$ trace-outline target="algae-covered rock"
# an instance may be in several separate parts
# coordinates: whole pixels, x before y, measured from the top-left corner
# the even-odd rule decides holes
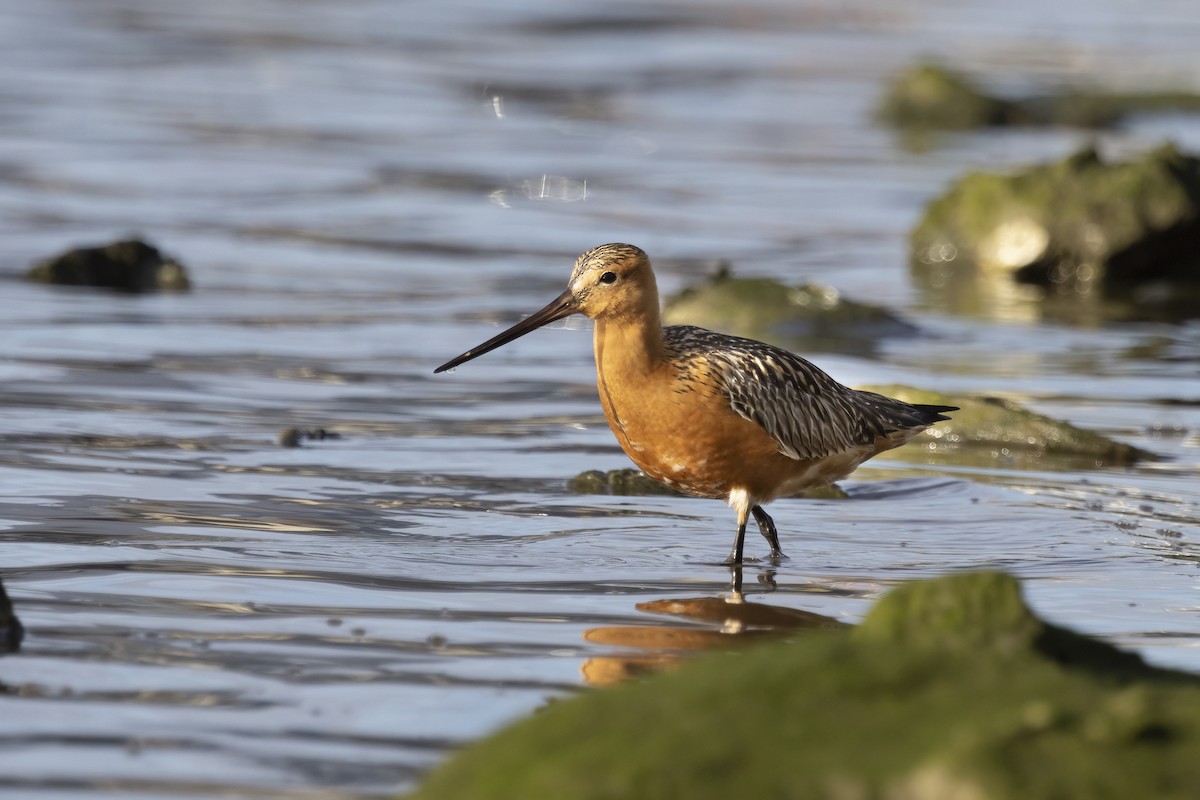
[[[805,284],[793,286],[768,278],[735,278],[727,268],[719,271],[707,281],[685,289],[666,299],[662,317],[667,324],[689,324],[766,341],[792,349],[862,353],[869,353],[878,338],[916,335],[917,329],[884,308],[848,300],[832,287]]]
[[[899,385],[861,387],[908,402],[923,404],[957,405],[959,409],[951,414],[951,419],[925,431],[912,441],[907,449],[923,446],[940,461],[992,466],[998,465],[1043,468],[1054,465],[1064,468],[1091,468],[1111,466],[1126,466],[1145,460],[1156,460],[1154,454],[1110,438],[1031,411],[1010,400],[993,397],[956,394],[952,396],[937,392]],[[902,452],[881,455],[903,458]]]
[[[1082,669],[1120,673],[1140,673],[1149,670],[1139,657],[1077,633],[1045,622],[1036,616],[1023,600],[1018,582],[1011,575],[995,572],[959,574],[932,581],[918,581],[900,586],[872,609],[864,622],[855,632],[857,637],[904,646],[929,646],[949,651],[981,649],[1001,655],[1036,654],[1062,664]],[[979,620],[986,620],[986,625],[976,627]]]
[[[683,496],[681,493],[660,483],[639,470],[628,468],[607,471],[591,470],[580,473],[568,481],[568,489],[579,494],[603,494],[627,496],[664,495]],[[843,499],[848,495],[837,485],[830,485],[807,490],[795,496],[813,499]]]
[[[1200,111],[1200,95],[1190,92],[1157,88],[1141,92],[1113,92],[1077,86],[1026,97],[1006,98],[987,92],[963,73],[937,63],[922,63],[903,70],[889,84],[880,100],[876,116],[883,122],[906,131],[963,130],[1000,126],[1071,126],[1089,128],[1109,128],[1135,113],[1174,111]]]
[[[1029,98],[1019,102],[1028,118],[1045,124],[1089,128],[1104,128],[1116,125],[1132,115],[1141,113],[1194,112],[1200,111],[1200,95],[1192,92],[1157,88],[1146,91],[1112,92],[1074,87]]]
[[[974,270],[1003,270],[1017,280],[1059,290],[1060,294],[1085,295],[1097,287],[1112,295],[1126,292],[1131,285],[1168,281],[1200,284],[1200,248],[1194,246],[1200,234],[1200,161],[1167,145],[1130,162],[1106,163],[1090,148],[1057,163],[1039,166],[1011,176],[979,172],[966,175],[930,205],[910,236],[912,268],[927,285],[946,285],[962,280]]]
[[[1200,781],[1200,677],[1149,668],[1136,656],[1042,622],[1023,604],[1017,582],[1006,575],[964,574],[908,585],[883,598],[860,627],[849,631],[808,631],[781,641],[702,655],[673,671],[560,702],[461,752],[432,773],[412,797],[420,800],[538,798],[562,800],[785,798],[966,798],[973,800],[1048,800],[1052,798],[1189,798]]]
[[[935,63],[925,63],[903,70],[889,85],[879,104],[877,115],[881,120],[896,127],[914,129],[959,130],[1026,123],[1026,113],[1018,104],[987,94],[965,75]]]
[[[580,473],[568,481],[568,489],[579,494],[601,494],[638,496],[647,495],[671,495],[680,496],[680,493],[660,483],[636,469],[626,468],[606,471],[591,470]]]
[[[164,255],[155,247],[140,240],[132,239],[101,246],[76,248],[33,265],[27,274],[29,280],[61,285],[107,288],[136,293],[155,291],[184,291],[190,288],[187,272],[181,263]]]

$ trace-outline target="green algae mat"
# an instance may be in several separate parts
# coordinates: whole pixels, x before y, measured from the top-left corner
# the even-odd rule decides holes
[[[541,798],[619,799],[708,798],[962,798],[1193,798],[1200,787],[1200,677],[1150,668],[1136,656],[1041,621],[1024,605],[1016,579],[997,573],[973,573],[907,584],[884,597],[860,627],[847,632],[809,632],[761,645],[703,655],[674,672],[561,701],[456,755],[433,773],[411,797],[423,800]]]

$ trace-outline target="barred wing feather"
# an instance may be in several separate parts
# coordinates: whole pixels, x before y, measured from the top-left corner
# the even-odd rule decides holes
[[[819,459],[875,442],[876,438],[904,430],[919,431],[940,417],[915,406],[877,394],[855,390],[840,384],[806,359],[768,344],[688,326],[675,326],[664,329],[665,343],[688,361],[706,364],[711,375],[719,381],[720,388],[737,414],[763,427],[777,442],[781,453],[797,460]]]

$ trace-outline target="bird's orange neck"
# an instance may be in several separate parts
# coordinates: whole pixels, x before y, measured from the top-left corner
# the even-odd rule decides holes
[[[590,315],[595,320],[594,343],[595,362],[600,379],[619,382],[643,380],[665,363],[665,357],[658,292],[654,276],[647,265],[645,270],[633,276],[622,302],[609,305]]]
[[[594,352],[597,370],[600,377],[607,382],[634,382],[644,379],[659,368],[666,360],[659,312],[656,303],[652,310],[640,314],[617,318],[604,318],[595,320],[594,343]]]
[[[616,319],[609,317],[596,320],[594,342],[598,394],[608,423],[622,448],[642,470],[653,470],[654,464],[647,460],[646,430],[656,428],[658,416],[657,392],[666,384],[658,379],[668,367],[659,316],[655,307],[654,313]]]
[[[654,465],[643,457],[649,444],[647,437],[658,425],[660,392],[670,384],[662,379],[664,370],[670,369],[663,337],[657,293],[652,273],[646,273],[639,291],[627,296],[628,302],[607,307],[595,316],[594,348],[599,396],[608,422],[623,449],[641,469],[653,469]]]

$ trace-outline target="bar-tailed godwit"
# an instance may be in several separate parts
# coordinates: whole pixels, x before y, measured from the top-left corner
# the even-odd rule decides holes
[[[595,321],[594,349],[599,395],[606,418],[622,449],[642,471],[669,487],[694,496],[725,499],[737,514],[737,534],[726,564],[741,564],[746,524],[752,514],[775,559],[783,556],[774,522],[761,506],[774,499],[842,479],[870,457],[899,446],[956,408],[950,406],[916,405],[842,385],[806,359],[765,343],[689,326],[662,326],[656,280],[645,252],[629,244],[606,244],[583,253],[576,262],[566,290],[547,306],[503,332],[435,369],[439,373],[475,358],[555,320],[580,312]]]

